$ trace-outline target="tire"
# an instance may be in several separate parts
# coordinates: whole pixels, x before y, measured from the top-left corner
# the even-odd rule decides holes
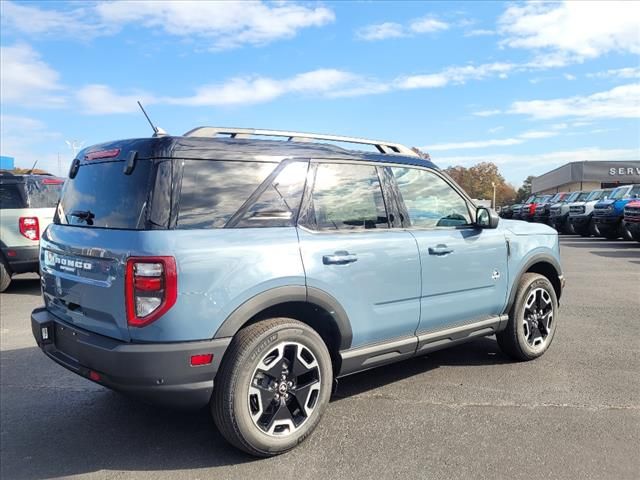
[[[629,241],[634,240],[633,236],[631,232],[625,224],[624,222],[621,222],[620,227],[619,233],[623,240],[625,240]]]
[[[595,237],[597,237],[601,236],[601,234],[598,226],[593,218],[591,218],[589,222],[588,229],[591,235]]]
[[[575,235],[576,233],[575,229],[573,224],[567,220],[563,221],[563,225],[562,229],[563,233],[570,235]]]
[[[502,351],[515,360],[520,361],[534,360],[544,354],[552,342],[556,329],[558,310],[558,303],[556,294],[552,284],[546,277],[535,273],[525,273],[518,284],[515,300],[510,310],[508,323],[506,329],[496,334],[498,343]],[[532,308],[536,311],[535,316],[527,306],[533,296]],[[542,316],[537,315],[537,311],[548,312]]]
[[[0,259],[0,292],[4,292],[9,286],[11,282],[11,273],[9,269],[4,260]]]
[[[329,401],[332,389],[333,375],[331,358],[325,344],[317,332],[301,322],[287,318],[273,318],[250,325],[237,333],[226,352],[216,379],[211,404],[212,417],[221,434],[234,446],[254,456],[265,457],[277,455],[290,450],[307,438],[316,427]],[[305,386],[300,388],[299,383],[305,382]],[[288,375],[283,373],[290,368]]]

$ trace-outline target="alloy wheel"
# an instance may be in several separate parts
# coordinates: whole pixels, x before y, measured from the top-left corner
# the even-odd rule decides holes
[[[536,288],[530,292],[525,303],[523,321],[524,336],[528,344],[535,349],[543,348],[547,341],[553,327],[553,319],[554,315],[553,306],[553,302],[550,294],[544,288]]]

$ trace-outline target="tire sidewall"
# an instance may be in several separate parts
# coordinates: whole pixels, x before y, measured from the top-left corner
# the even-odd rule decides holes
[[[536,358],[540,356],[548,349],[552,342],[556,331],[558,316],[558,303],[556,294],[552,285],[548,279],[542,276],[537,276],[523,286],[519,292],[514,313],[516,337],[520,350],[529,358]],[[550,296],[552,302],[553,314],[553,320],[551,326],[551,330],[542,348],[536,348],[530,345],[527,341],[524,332],[524,324],[523,326],[525,305],[527,299],[532,291],[539,288],[543,288]]]
[[[0,258],[0,292],[4,292],[9,286],[11,282],[11,271],[2,258]]]
[[[305,439],[316,427],[329,400],[332,388],[333,376],[330,357],[322,339],[312,330],[303,326],[299,327],[294,325],[282,325],[266,332],[254,340],[254,345],[245,352],[237,361],[233,397],[233,410],[238,430],[244,440],[257,450],[270,454],[283,452],[294,447]],[[288,341],[294,341],[303,345],[311,351],[317,360],[320,371],[321,381],[321,387],[316,406],[311,415],[301,427],[293,433],[282,437],[269,435],[259,429],[252,420],[249,410],[248,399],[250,383],[256,367],[265,354],[279,344]]]

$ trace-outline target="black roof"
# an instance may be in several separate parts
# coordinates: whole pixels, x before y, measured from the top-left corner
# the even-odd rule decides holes
[[[156,138],[146,138],[122,140],[91,146],[79,152],[78,158],[82,161],[87,153],[120,147],[119,159],[124,159],[132,149],[138,152],[138,158],[174,158],[231,160],[276,161],[288,158],[309,158],[347,160],[402,164],[433,168],[438,167],[430,161],[417,157],[394,154],[386,154],[345,149],[331,144],[322,143],[247,139],[165,136]]]

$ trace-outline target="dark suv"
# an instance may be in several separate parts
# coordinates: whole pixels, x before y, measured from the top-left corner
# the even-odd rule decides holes
[[[558,302],[563,285],[557,232],[545,225],[499,219],[493,211],[476,205],[450,178],[429,161],[398,144],[324,135],[201,127],[182,136],[117,141],[84,149],[73,162],[54,221],[44,233],[40,248],[44,306],[31,313],[32,330],[38,344],[50,359],[99,384],[163,404],[210,408],[220,432],[234,445],[254,455],[269,456],[289,450],[306,438],[320,421],[337,378],[495,333],[502,350],[517,361],[537,358],[550,347],[558,320]],[[336,141],[372,144],[378,153],[347,150],[317,141]],[[255,140],[258,135],[286,137],[289,141]]]

